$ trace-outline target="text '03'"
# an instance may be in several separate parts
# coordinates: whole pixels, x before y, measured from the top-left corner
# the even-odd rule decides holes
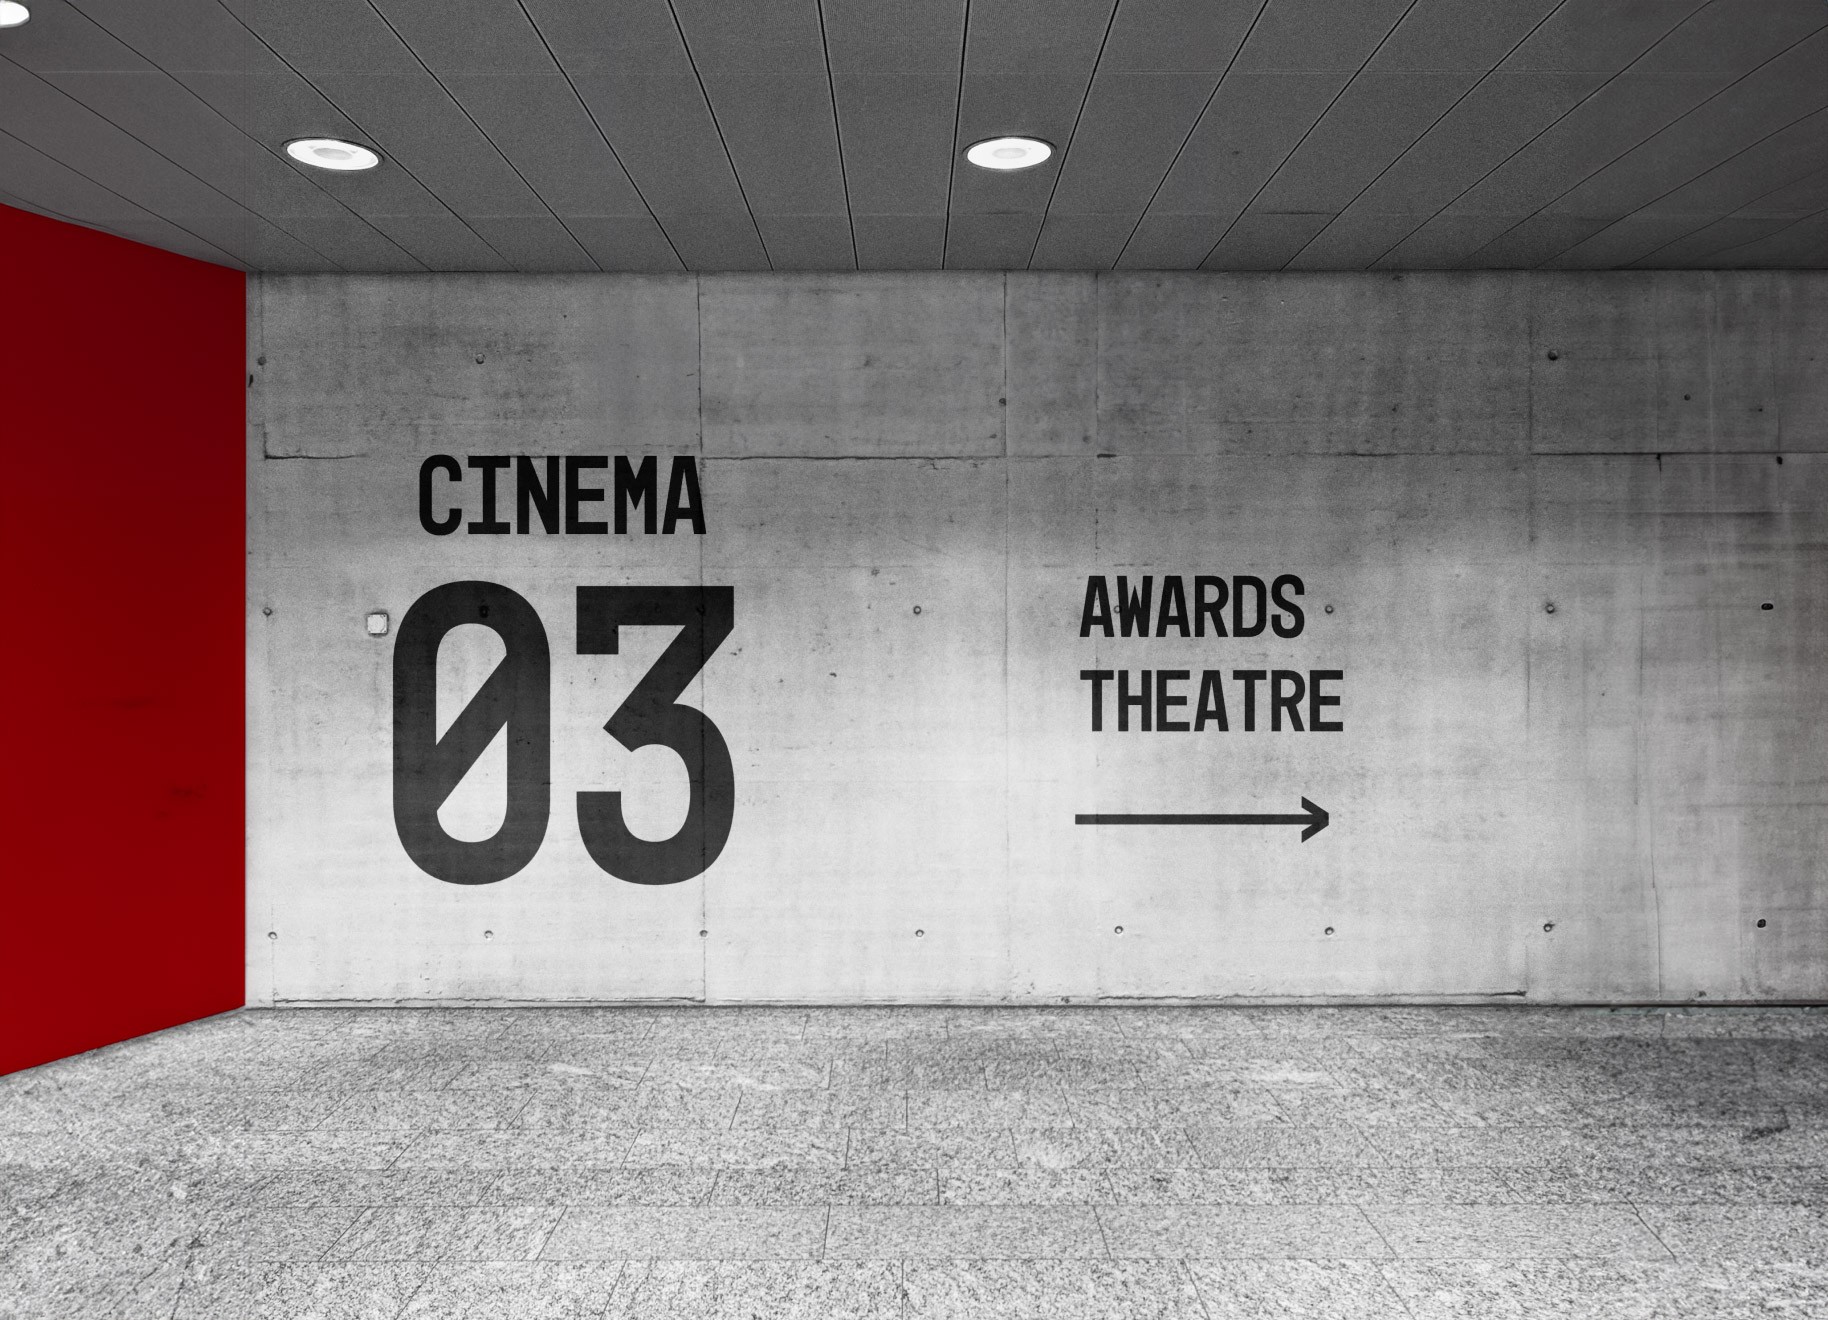
[[[545,629],[533,606],[510,588],[483,581],[459,581],[437,587],[417,599],[401,620],[393,655],[394,818],[399,839],[412,861],[430,875],[453,884],[489,884],[505,879],[529,865],[542,844],[551,811],[551,657]],[[630,752],[651,745],[666,746],[682,758],[691,790],[685,822],[668,840],[643,840],[627,829],[620,792],[578,792],[578,824],[588,854],[607,874],[634,884],[674,884],[700,875],[715,862],[728,840],[734,812],[734,770],[727,745],[717,726],[700,710],[676,702],[734,626],[733,587],[581,586],[577,588],[577,653],[587,655],[617,654],[623,626],[676,626],[681,630],[602,727]],[[440,643],[450,631],[464,624],[479,624],[496,632],[505,647],[505,656],[440,737],[437,733],[437,666]],[[499,733],[505,730],[507,757],[506,807],[500,828],[490,838],[468,842],[449,835],[437,812]]]

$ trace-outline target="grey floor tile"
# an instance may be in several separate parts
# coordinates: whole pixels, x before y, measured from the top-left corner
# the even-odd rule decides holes
[[[1386,1163],[1382,1154],[1355,1129],[1337,1124],[1313,1127],[1281,1123],[1256,1123],[1188,1128],[1188,1133],[1196,1163],[1205,1167],[1353,1166]]]
[[[862,1169],[824,1168],[783,1168],[775,1169],[725,1169],[718,1172],[709,1202],[719,1206],[927,1205],[939,1203],[939,1174],[930,1170],[906,1168]]]
[[[695,1206],[709,1204],[718,1175],[716,1170],[671,1166],[659,1168],[634,1168],[516,1169],[505,1171],[489,1189],[486,1199],[491,1204],[518,1205],[618,1205]]]
[[[230,1260],[250,1263],[309,1262],[321,1260],[364,1212],[357,1207],[277,1208],[238,1207],[218,1213],[207,1227],[186,1244],[188,1250],[202,1250]]]
[[[1099,1257],[1107,1254],[1094,1213],[1088,1208],[1063,1206],[1055,1207],[866,1206],[833,1208],[824,1253],[833,1259],[956,1258],[1003,1258],[1022,1259]]]
[[[371,1091],[351,1093],[321,1121],[321,1130],[358,1132],[472,1129],[493,1129],[509,1126],[518,1112],[528,1103],[527,1094],[507,1091],[444,1091],[424,1092]]]
[[[310,1131],[286,1132],[238,1131],[200,1134],[184,1142],[176,1157],[187,1163],[249,1169],[319,1167],[342,1169],[382,1169],[393,1165],[407,1145],[402,1134]]]
[[[1156,1088],[1152,1087],[1069,1089],[1061,1097],[1075,1127],[1147,1127],[1232,1124],[1277,1121],[1285,1116],[1269,1092],[1248,1086],[1230,1087]],[[1041,1125],[1032,1117],[1012,1119],[1012,1124]]]
[[[1535,1320],[1539,1317],[1576,1317],[1580,1320],[1741,1320],[1774,1315],[1811,1316],[1828,1312],[1828,1269],[1815,1265],[1723,1263],[1708,1264],[1630,1260],[1541,1260],[1522,1262],[1467,1260],[1390,1262],[1382,1267],[1385,1277],[1413,1320]]]
[[[1397,1257],[1409,1258],[1462,1258],[1508,1260],[1541,1257],[1621,1257],[1668,1260],[1669,1253],[1630,1206],[1494,1206],[1466,1205],[1439,1208],[1366,1206],[1364,1210]]]
[[[1402,1302],[1385,1281],[1379,1262],[1353,1259],[1239,1259],[1188,1261],[1187,1266],[1208,1320],[1276,1320],[1310,1317],[1314,1320],[1406,1320]]]
[[[270,1170],[250,1177],[236,1198],[250,1205],[294,1207],[321,1206],[459,1206],[480,1204],[499,1175],[495,1170],[401,1169],[384,1170],[319,1168]]]
[[[994,1131],[1022,1124],[1070,1126],[1077,1120],[1067,1094],[1057,1090],[1037,1090],[969,1091],[918,1091],[907,1094],[907,1129],[916,1134],[962,1130],[968,1132]]]
[[[623,1165],[634,1141],[635,1133],[549,1130],[468,1131],[464,1132],[425,1132],[402,1144],[395,1167],[402,1169],[481,1169],[598,1167]]]
[[[905,1130],[908,1123],[908,1097],[902,1092],[861,1090],[837,1091],[784,1090],[780,1091],[742,1091],[731,1127],[839,1127],[889,1131]]]
[[[604,1313],[607,1320],[751,1320],[764,1316],[772,1320],[902,1320],[904,1313],[898,1264],[891,1262],[822,1261],[818,1262],[641,1260],[628,1263]]]
[[[650,1167],[672,1165],[706,1168],[755,1169],[819,1167],[844,1168],[850,1133],[845,1129],[809,1130],[786,1127],[757,1127],[708,1131],[674,1128],[642,1130],[628,1149],[627,1160],[631,1165]]]
[[[1701,1204],[1773,1205],[1794,1204],[1828,1206],[1828,1169],[1812,1166],[1761,1165],[1751,1166],[1673,1165],[1647,1165],[1638,1170],[1629,1199],[1637,1205],[1678,1205]]]
[[[396,1264],[273,1264],[201,1262],[182,1272],[168,1294],[171,1302],[159,1313],[163,1320],[303,1320],[394,1320],[425,1278],[426,1266]]]
[[[330,1249],[328,1259],[352,1261],[524,1261],[537,1258],[563,1213],[562,1207],[539,1206],[489,1207],[460,1209],[433,1207],[379,1208],[368,1210]]]
[[[1378,1258],[1390,1254],[1382,1239],[1358,1207],[1320,1206],[1197,1206],[1101,1208],[1097,1214],[1112,1256],[1166,1258],[1295,1257],[1300,1258]]]
[[[448,1081],[450,1088],[460,1090],[544,1089],[589,1091],[631,1089],[639,1085],[649,1066],[649,1061],[602,1061],[594,1058],[573,1063],[561,1056],[538,1060],[484,1060],[464,1063]]]
[[[1107,1320],[1112,1316],[1131,1320],[1205,1320],[1206,1312],[1182,1263],[1165,1261],[995,1260],[923,1260],[909,1260],[902,1274],[907,1296],[906,1320]]]
[[[709,1208],[573,1206],[547,1241],[543,1258],[554,1260],[778,1260],[817,1259],[822,1253],[828,1211],[821,1208]]]
[[[1725,1260],[1828,1263],[1828,1211],[1816,1206],[1764,1205],[1645,1206],[1638,1208],[1644,1220],[1678,1260],[1701,1262]]]
[[[1190,1167],[1201,1163],[1184,1129],[1172,1127],[1154,1128],[1016,1128],[1012,1133],[1016,1163],[1054,1171],[1075,1168],[1150,1168]]]
[[[405,1309],[398,1313],[401,1320],[595,1320],[605,1312],[624,1267],[621,1262],[514,1262],[432,1266]]]
[[[852,1130],[846,1154],[847,1168],[893,1167],[933,1169],[942,1172],[958,1167],[1011,1167],[1016,1163],[1013,1137],[1007,1129],[955,1130],[911,1130],[906,1133]]]
[[[1024,1165],[1012,1168],[955,1167],[937,1176],[940,1203],[951,1205],[1036,1205],[1089,1205],[1109,1203],[1110,1195],[1104,1170],[1097,1167],[1052,1168]]]
[[[641,1126],[642,1113],[634,1103],[634,1090],[583,1091],[579,1090],[525,1089],[507,1094],[519,1095],[521,1102],[504,1126],[525,1130],[589,1131],[612,1134],[628,1134]],[[477,1091],[478,1096],[500,1096],[501,1092]],[[722,1126],[726,1119],[713,1120],[715,1125]]]
[[[1123,1206],[1224,1205],[1354,1205],[1362,1199],[1361,1170],[1345,1167],[1323,1168],[1304,1167],[1286,1168],[1262,1167],[1230,1169],[1108,1170],[1104,1176],[1110,1204]]]
[[[704,1090],[769,1091],[827,1089],[830,1079],[830,1061],[828,1057],[815,1058],[748,1058],[737,1060],[656,1059],[642,1080],[646,1085],[677,1085],[685,1089]]]

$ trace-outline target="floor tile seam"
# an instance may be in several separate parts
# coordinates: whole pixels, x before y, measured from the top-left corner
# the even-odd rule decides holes
[[[1672,1262],[1680,1262],[1681,1258],[1677,1255],[1643,1213],[1643,1209],[1635,1204],[1631,1204],[1629,1208],[1636,1219],[1664,1251]]]
[[[1178,1257],[1175,1261],[1181,1275],[1191,1288],[1202,1315],[1208,1320],[1213,1320],[1211,1308],[1205,1297],[1197,1276],[1192,1268],[1190,1260],[1185,1257]]]

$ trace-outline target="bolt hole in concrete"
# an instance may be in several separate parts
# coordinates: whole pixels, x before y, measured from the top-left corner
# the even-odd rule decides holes
[[[1774,602],[1765,602],[1761,604],[1761,610],[1770,611],[1774,609]]]
[[[492,941],[494,934],[492,930],[485,930],[483,933],[483,937],[485,941]]]
[[[274,612],[271,606],[264,606],[262,609],[263,616],[267,616],[270,617]]]
[[[278,937],[276,931],[268,931],[267,938],[271,941],[276,941]]]
[[[707,937],[709,931],[702,929],[698,933],[699,937],[702,938]]]
[[[917,929],[914,933],[916,938],[924,938],[924,929]]]
[[[1546,354],[1547,359],[1550,361],[1556,361],[1559,357],[1559,353],[1554,350],[1549,350]]]
[[[1545,933],[1552,932],[1555,927],[1555,923],[1551,921],[1552,922],[1545,922],[1542,928]]]
[[[1114,928],[1114,933],[1121,936],[1124,932],[1124,928],[1120,925]]]
[[[916,604],[913,608],[913,613],[919,616],[922,612],[922,607]]]
[[[1334,935],[1335,931],[1334,927],[1330,926],[1324,928],[1324,935],[1330,937]]]
[[[1554,614],[1556,611],[1556,605],[1552,602],[1545,603],[1545,612],[1549,614]]]
[[[1756,928],[1763,929],[1767,927],[1767,921],[1768,920],[1761,918],[1756,921]]]
[[[1329,604],[1324,606],[1324,612],[1329,615],[1334,613],[1334,606]]]
[[[477,354],[474,358],[475,363],[479,365],[484,363],[485,359],[485,355],[481,354]]]

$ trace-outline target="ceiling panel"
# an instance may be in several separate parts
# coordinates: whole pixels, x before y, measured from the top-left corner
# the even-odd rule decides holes
[[[1810,0],[747,0],[32,0],[32,21],[0,38],[0,193],[27,207],[208,259],[265,270],[420,270],[1361,269],[1824,265],[1821,182],[1828,168],[1828,4]],[[314,134],[354,138],[378,149],[384,164],[368,174],[321,174],[284,157],[285,141]],[[1043,136],[1057,149],[1042,167],[1000,175],[964,164],[964,146],[1002,132]]]

